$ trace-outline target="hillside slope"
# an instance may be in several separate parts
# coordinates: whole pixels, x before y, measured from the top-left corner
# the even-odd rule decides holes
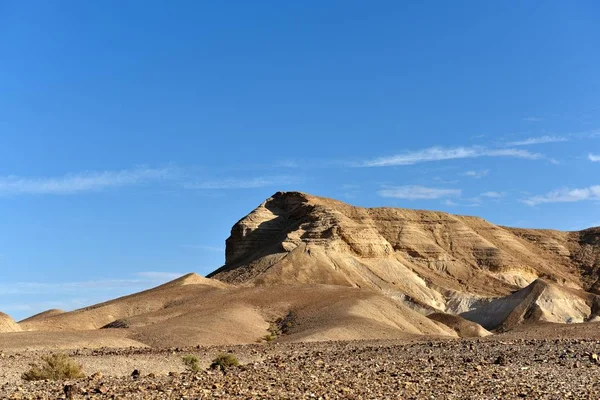
[[[444,325],[436,322],[380,293],[348,287],[325,285],[279,285],[271,287],[234,287],[215,281],[214,285],[205,284],[207,280],[196,275],[187,275],[200,283],[179,284],[174,282],[136,294],[91,307],[55,315],[42,316],[22,322],[25,333],[52,343],[52,338],[63,347],[63,337],[70,337],[74,331],[91,333],[90,346],[98,342],[98,331],[104,331],[105,344],[112,338],[120,344],[126,338],[134,343],[160,347],[221,344],[254,343],[269,335],[277,320],[293,312],[294,318],[284,335],[276,337],[277,341],[312,341],[368,339],[395,339],[426,335],[457,337],[456,333]],[[38,335],[44,332],[49,333],[46,337]]]
[[[4,333],[19,332],[22,330],[20,326],[8,315],[1,312],[0,313],[0,333]]]

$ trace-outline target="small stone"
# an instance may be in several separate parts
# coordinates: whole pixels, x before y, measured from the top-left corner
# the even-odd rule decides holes
[[[66,397],[66,399],[73,399],[74,396],[76,392],[76,386],[74,385],[68,384],[63,387],[63,391]]]
[[[103,378],[103,374],[100,372],[96,372],[91,375],[90,376],[89,378],[93,380],[99,380]]]
[[[102,384],[101,385],[97,387],[94,391],[96,393],[102,394],[106,394],[108,391],[108,387],[106,385]]]
[[[507,365],[507,360],[505,356],[501,354],[494,360],[494,364],[503,366]]]

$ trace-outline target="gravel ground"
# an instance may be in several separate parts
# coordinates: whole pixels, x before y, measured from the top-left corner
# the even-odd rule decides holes
[[[67,398],[64,386],[71,387],[71,398],[152,399],[238,398],[243,399],[298,399],[302,398],[347,399],[600,399],[600,365],[596,353],[600,351],[600,341],[588,339],[526,339],[500,340],[476,339],[465,340],[414,342],[386,342],[376,341],[276,344],[160,350],[145,349],[83,350],[71,354],[91,376],[83,380],[64,382],[22,382],[18,376],[41,354],[36,352],[6,353],[0,357],[0,398],[17,399],[46,399]],[[221,352],[233,352],[243,364],[225,371],[207,370],[210,360]],[[195,373],[185,371],[181,358],[185,354],[197,355],[202,371]],[[136,379],[131,376],[132,369],[139,369],[140,375]]]

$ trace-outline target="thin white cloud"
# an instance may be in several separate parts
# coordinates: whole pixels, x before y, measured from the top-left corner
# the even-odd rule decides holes
[[[341,189],[346,190],[356,190],[361,188],[361,186],[357,184],[343,184],[342,186],[341,184]]]
[[[524,146],[541,144],[550,143],[561,142],[565,142],[569,140],[567,137],[561,136],[553,136],[545,135],[538,137],[532,137],[517,141],[510,142],[505,145],[510,146]]]
[[[531,122],[538,122],[543,121],[543,119],[538,117],[532,116],[527,117],[523,118],[524,121]]]
[[[482,205],[477,201],[473,201],[470,203],[458,203],[452,200],[448,199],[444,201],[444,203],[445,205],[455,207],[478,207]]]
[[[485,169],[487,170],[469,170],[462,174],[464,176],[472,177],[473,178],[480,179],[488,175],[489,174],[489,170]]]
[[[415,185],[408,185],[404,186],[388,186],[383,188],[377,192],[380,197],[392,198],[413,200],[417,200],[421,199],[426,200],[437,199],[447,197],[456,197],[461,195],[461,190],[457,189],[445,189],[431,188]]]
[[[136,274],[138,277],[147,279],[150,281],[169,281],[174,280],[183,276],[183,273],[175,272],[171,272],[149,271],[144,272],[140,272]]]
[[[600,162],[600,155],[596,155],[596,154],[589,153],[588,155],[588,159],[593,162]]]
[[[10,314],[16,312],[19,316],[26,313],[30,316],[38,312],[53,309],[70,310],[84,307],[87,305],[92,304],[88,298],[76,298],[72,299],[51,301],[27,302],[1,303],[0,309]]]
[[[480,194],[481,197],[494,198],[500,198],[505,196],[505,194],[501,192],[492,191],[488,191]]]
[[[555,203],[574,202],[594,200],[600,200],[600,185],[594,185],[586,188],[572,189],[565,188],[553,191],[543,195],[535,196],[522,200],[525,204],[532,206],[545,203]]]
[[[102,292],[126,288],[137,289],[166,282],[182,276],[182,273],[165,272],[150,271],[146,272],[140,272],[135,274],[136,278],[126,279],[108,279],[84,281],[50,283],[51,282],[37,282],[33,281],[8,283],[0,283],[0,296],[7,295],[40,294],[53,294],[80,293],[84,290],[86,293],[98,291]]]
[[[525,150],[508,148],[498,149],[490,149],[478,146],[471,147],[455,147],[451,148],[437,147],[433,147],[417,151],[407,152],[400,154],[386,157],[382,157],[365,161],[356,165],[360,167],[385,167],[411,165],[428,162],[485,157],[508,157],[534,160],[546,158],[543,154],[529,152]]]
[[[276,167],[287,168],[298,168],[301,166],[297,161],[293,160],[279,160],[275,165]]]
[[[87,172],[76,174],[70,174],[59,177],[35,178],[28,178],[16,176],[10,176],[0,177],[0,195],[25,195],[29,194],[36,195],[48,194],[59,195],[75,194],[84,192],[97,191],[112,188],[136,185],[146,182],[164,179],[168,178],[173,170],[166,168],[155,169],[151,168],[137,168],[130,170],[91,172]]]
[[[250,189],[291,184],[296,183],[300,180],[296,177],[288,176],[267,176],[265,177],[259,177],[246,179],[228,178],[220,180],[211,180],[188,183],[183,186],[187,189],[206,190],[233,189]]]

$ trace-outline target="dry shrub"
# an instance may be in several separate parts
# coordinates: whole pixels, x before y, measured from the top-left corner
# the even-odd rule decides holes
[[[192,355],[186,355],[182,357],[182,360],[187,369],[193,372],[198,372],[200,369],[199,365],[199,361],[197,357]]]
[[[44,355],[40,357],[42,361],[41,365],[31,364],[31,369],[23,373],[21,377],[25,381],[50,380],[57,380],[78,379],[83,378],[86,376],[83,371],[82,366],[76,363],[65,354],[57,353],[58,354]]]
[[[239,366],[240,364],[236,356],[230,353],[222,353],[217,356],[212,362],[210,366],[211,369],[220,369],[224,371],[229,368]]]

